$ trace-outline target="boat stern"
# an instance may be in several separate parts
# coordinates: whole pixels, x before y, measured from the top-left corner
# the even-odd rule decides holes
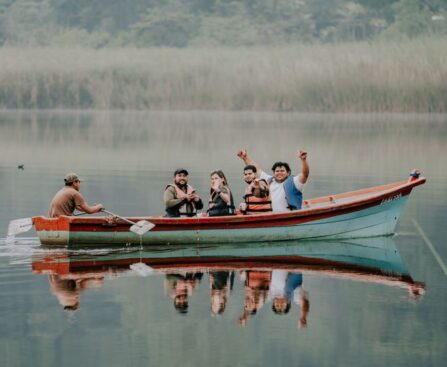
[[[33,223],[38,236],[40,241],[42,245],[59,246],[67,246],[69,243],[70,221],[68,217],[63,216],[56,218],[48,218],[41,216],[37,216],[32,218]]]

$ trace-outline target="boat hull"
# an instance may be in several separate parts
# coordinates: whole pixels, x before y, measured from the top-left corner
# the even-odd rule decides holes
[[[149,231],[141,237],[130,231],[120,232],[103,231],[91,232],[77,231],[61,233],[60,239],[65,243],[69,243],[86,244],[90,243],[95,244],[103,243],[114,244],[142,244],[146,245],[157,244],[183,244],[206,243],[212,244],[221,243],[247,242],[251,241],[260,242],[319,239],[346,239],[388,235],[393,234],[402,209],[408,197],[403,197],[398,201],[391,203],[386,206],[370,208],[356,212],[301,224],[270,227],[239,228],[212,229]],[[49,238],[40,237],[41,242],[48,242]]]
[[[154,224],[153,228],[141,236],[129,231],[130,224],[118,219],[112,221],[105,217],[82,218],[65,216],[57,218],[34,217],[33,221],[41,243],[45,245],[72,246],[80,245],[85,246],[136,244],[147,245],[174,244],[199,244],[203,243],[216,244],[322,239],[346,239],[389,235],[394,233],[398,220],[413,187],[425,183],[425,177],[406,181],[311,200],[302,210],[283,213],[270,213],[251,215],[240,215],[221,217],[170,218],[156,217],[128,218],[134,222],[144,219]]]

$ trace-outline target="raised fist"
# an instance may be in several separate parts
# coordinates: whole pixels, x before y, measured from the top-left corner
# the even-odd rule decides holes
[[[298,158],[302,160],[306,160],[307,158],[307,152],[302,150],[299,150],[298,153]]]
[[[247,151],[246,149],[242,149],[238,151],[237,156],[242,159],[246,158],[247,156]]]

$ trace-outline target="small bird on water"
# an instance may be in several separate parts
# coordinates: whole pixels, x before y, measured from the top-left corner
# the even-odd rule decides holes
[[[17,166],[18,169],[23,170],[24,170],[24,164],[21,164]]]

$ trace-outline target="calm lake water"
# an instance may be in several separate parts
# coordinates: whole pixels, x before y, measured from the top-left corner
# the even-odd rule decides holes
[[[345,366],[444,366],[447,359],[447,268],[447,224],[447,115],[322,115],[204,112],[33,112],[3,111],[0,115],[0,351],[2,366],[273,366]],[[308,150],[311,174],[304,196],[308,198],[406,179],[411,168],[420,168],[428,183],[413,190],[393,237],[337,242],[300,242],[217,247],[139,248],[74,251],[41,249],[34,231],[23,234],[13,246],[4,243],[9,220],[46,213],[52,196],[61,187],[64,174],[73,170],[86,180],[80,189],[89,203],[102,202],[110,210],[123,215],[161,214],[163,210],[162,193],[177,166],[190,170],[190,182],[203,198],[207,197],[210,170],[223,168],[237,199],[243,193],[242,164],[234,154],[243,146],[267,171],[275,160],[289,161],[295,173],[299,168],[295,151],[300,148]],[[277,314],[272,309],[276,281],[281,275],[294,281],[289,291],[293,299],[289,313]],[[344,266],[304,264],[299,256],[342,261]],[[137,269],[146,258],[151,268]],[[276,260],[286,254],[290,262]],[[229,261],[216,261],[223,257],[234,257]]]

